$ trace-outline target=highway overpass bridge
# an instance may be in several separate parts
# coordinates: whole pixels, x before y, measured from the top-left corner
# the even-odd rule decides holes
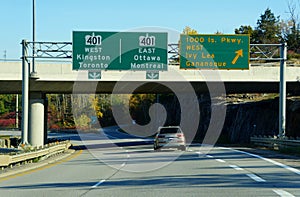
[[[127,93],[139,83],[144,84],[136,89],[136,93],[160,93],[167,92],[170,90],[161,84],[177,84],[190,83],[197,93],[208,92],[207,83],[214,84],[224,84],[227,93],[279,93],[280,69],[278,64],[272,64],[250,65],[248,70],[180,70],[178,66],[169,66],[168,71],[159,72],[159,79],[146,79],[146,71],[101,71],[101,79],[89,79],[89,75],[88,71],[78,71],[72,70],[72,63],[57,63],[36,63],[36,70],[39,78],[30,78],[30,91],[43,94],[52,93],[74,93],[74,85],[82,87],[80,91],[78,87],[76,93],[109,93],[113,92],[116,83],[121,84],[123,90],[118,90],[118,93]],[[22,62],[0,62],[0,94],[22,93]],[[287,93],[296,94],[300,94],[300,66],[286,66]],[[85,88],[90,86],[94,87],[96,82],[98,84],[94,89]],[[180,91],[185,91],[185,88]]]
[[[32,145],[43,145],[46,134],[47,117],[40,114],[46,114],[45,105],[45,94],[52,93],[64,93],[68,94],[75,93],[88,93],[92,94],[99,93],[132,93],[133,89],[137,93],[159,93],[170,92],[169,85],[177,87],[177,92],[190,92],[191,89],[186,88],[186,84],[191,84],[197,94],[213,90],[215,95],[227,93],[279,93],[280,79],[280,69],[279,65],[250,65],[248,70],[180,70],[178,65],[174,66],[170,65],[167,71],[159,72],[159,79],[147,79],[146,75],[146,71],[101,71],[101,79],[95,79],[95,77],[89,77],[90,73],[87,71],[80,71],[72,70],[72,63],[42,63],[36,62],[36,66],[37,78],[30,78],[29,83],[29,103],[23,104],[22,135],[22,139],[23,143],[29,143]],[[22,93],[22,62],[0,62],[0,94],[7,94]],[[300,66],[286,66],[287,93],[300,94]],[[99,76],[98,72],[94,70],[93,76]],[[119,88],[116,92],[114,88],[117,84]],[[286,119],[283,114],[282,122]],[[285,107],[281,111],[285,111]]]

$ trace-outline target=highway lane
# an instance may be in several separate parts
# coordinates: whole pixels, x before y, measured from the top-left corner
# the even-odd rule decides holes
[[[115,128],[110,128],[98,134],[81,134],[80,137],[72,135],[73,142],[88,147],[71,160],[62,162],[52,166],[12,177],[6,180],[0,180],[0,196],[126,196],[300,196],[300,171],[261,157],[228,148],[193,145],[185,152],[174,150],[165,150],[158,152],[152,151],[152,145],[147,139],[143,139],[116,132]]]

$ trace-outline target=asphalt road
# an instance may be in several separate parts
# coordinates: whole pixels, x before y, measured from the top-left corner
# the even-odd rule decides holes
[[[147,139],[141,139],[116,132],[115,128],[110,128],[98,134],[82,134],[78,136],[73,134],[69,135],[73,142],[86,149],[76,151],[71,158],[55,163],[50,166],[37,169],[6,178],[0,179],[0,196],[65,196],[120,196],[124,197],[129,196],[219,196],[225,197],[230,196],[300,196],[300,170],[277,161],[249,153],[229,148],[194,145],[188,148],[185,152],[169,149],[156,152],[152,150],[152,143]]]

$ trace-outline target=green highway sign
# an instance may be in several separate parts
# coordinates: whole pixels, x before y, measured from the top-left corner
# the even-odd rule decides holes
[[[96,80],[97,79],[101,79],[101,70],[99,71],[89,70],[88,73],[88,79],[92,79]]]
[[[167,33],[155,32],[115,32],[73,31],[73,54],[72,58],[73,62],[73,70],[140,70],[167,71]]]
[[[159,72],[157,71],[147,71],[146,74],[146,79],[154,80],[158,80],[159,78]]]
[[[180,68],[183,69],[249,69],[249,52],[250,42],[249,35],[241,35],[243,34],[235,35],[216,35],[218,34],[210,35],[202,35],[199,34],[195,35],[181,35],[180,40]]]

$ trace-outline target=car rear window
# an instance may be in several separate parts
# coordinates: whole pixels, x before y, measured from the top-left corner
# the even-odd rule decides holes
[[[160,130],[160,134],[170,134],[177,133],[178,132],[178,128],[161,128]]]

